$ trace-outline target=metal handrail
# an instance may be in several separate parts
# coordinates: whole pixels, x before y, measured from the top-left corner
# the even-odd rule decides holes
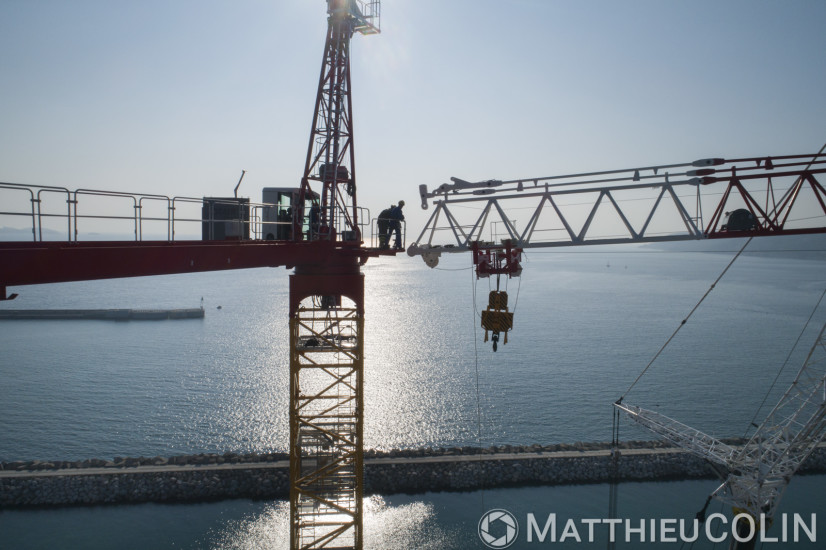
[[[139,213],[138,240],[143,240],[143,221],[165,221],[167,229],[167,240],[172,241],[172,225],[170,220],[171,204],[171,200],[168,196],[156,195],[144,195],[139,199],[137,207]],[[152,200],[164,200],[166,203],[167,217],[165,218],[143,217],[143,202],[145,199]]]
[[[82,218],[87,219],[130,219],[134,220],[134,230],[135,240],[138,240],[138,212],[137,208],[138,200],[134,194],[86,189],[77,189],[72,194],[73,199],[71,203],[74,211],[74,241],[77,242],[78,232],[78,219]],[[131,199],[133,203],[133,216],[129,217],[121,216],[99,216],[87,215],[79,216],[77,208],[79,195],[100,196],[126,198]]]
[[[131,224],[135,242],[144,240],[145,223],[165,224],[166,241],[175,242],[179,228],[187,224],[209,224],[207,238],[214,236],[214,222],[233,222],[247,228],[242,234],[251,240],[263,240],[267,233],[278,234],[278,231],[267,231],[271,227],[288,226],[292,229],[296,221],[282,221],[267,219],[265,213],[269,209],[279,210],[280,205],[260,202],[238,202],[234,200],[208,197],[198,198],[194,197],[112,191],[85,188],[73,190],[63,187],[0,182],[0,196],[4,190],[27,192],[31,211],[9,207],[0,211],[0,216],[25,217],[31,219],[32,239],[36,241],[44,241],[44,221],[51,219],[66,219],[66,242],[77,242],[81,240],[81,228],[83,220],[116,221],[127,221]],[[131,210],[128,214],[122,213],[123,206],[103,213],[93,210],[84,214],[84,199],[94,197],[116,200],[125,200],[131,202]],[[66,210],[62,213],[44,208],[45,195],[56,193],[65,197]],[[215,206],[221,204],[239,206],[238,216],[231,219],[219,219],[215,217]],[[358,207],[359,218],[358,230],[363,239],[367,233],[370,217],[369,209]],[[338,213],[335,234],[337,239],[351,239],[353,234],[348,234],[343,211]],[[188,205],[200,207],[200,216],[181,215],[181,210]],[[150,215],[145,214],[152,204],[159,204],[161,209],[165,203],[166,215],[154,212]],[[0,204],[9,205],[12,201],[0,200]],[[209,203],[209,209],[203,209]]]
[[[34,192],[29,188],[20,186],[16,184],[12,184],[0,183],[0,188],[28,192],[30,197],[29,199],[31,206],[32,236],[36,241],[35,209],[35,203]],[[21,212],[10,212],[0,211],[0,215],[23,216],[29,215]]]
[[[42,201],[41,197],[43,192],[58,192],[66,194],[67,214],[67,240],[71,242],[72,230],[71,203],[70,191],[66,188],[50,187],[40,187],[37,193],[37,222],[39,237],[39,241],[43,241],[43,234],[42,219],[44,215],[42,211]],[[47,217],[60,217],[60,215],[54,214],[46,214]]]
[[[389,221],[394,221],[389,218],[380,218],[376,217],[371,219],[371,223],[370,244],[372,248],[381,248],[385,244],[390,247],[389,238],[390,233],[388,232],[387,243],[382,243],[381,238],[378,228],[378,219],[385,219]],[[406,220],[396,220],[400,221],[402,249],[406,247]]]
[[[255,236],[255,240],[261,240],[263,235],[263,225],[292,225],[293,222],[263,221],[263,215],[258,214],[267,208],[279,208],[278,204],[250,202],[239,203],[230,199],[221,200],[220,198],[201,198],[181,196],[174,196],[170,201],[170,220],[172,235],[170,240],[174,240],[176,223],[209,223],[211,231],[213,222],[233,222],[248,225],[250,229],[249,234]],[[198,218],[182,218],[176,216],[177,208],[180,203],[189,204],[196,204],[202,207],[208,203],[212,206],[207,217],[202,216]],[[214,218],[214,208],[215,204],[222,204],[237,206],[241,209],[248,209],[248,218],[218,219]]]

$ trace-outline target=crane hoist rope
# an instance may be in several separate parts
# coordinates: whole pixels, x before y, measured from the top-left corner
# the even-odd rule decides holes
[[[482,450],[483,446],[482,417],[481,404],[480,376],[479,369],[479,359],[477,331],[477,319],[478,313],[476,301],[476,283],[478,279],[475,277],[473,272],[471,272],[472,302],[472,313],[473,319],[472,323],[474,330],[474,362],[475,384],[476,413],[477,419],[477,436],[479,452],[478,459],[481,464],[483,460]],[[480,490],[480,508],[483,512],[488,509],[485,505],[485,486],[483,484]]]

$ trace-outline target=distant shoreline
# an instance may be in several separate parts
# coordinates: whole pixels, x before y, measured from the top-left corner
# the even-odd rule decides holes
[[[826,234],[809,234],[803,235],[763,236],[754,238],[743,252],[744,255],[758,255],[765,256],[769,255],[787,259],[826,260]],[[746,242],[747,236],[721,239],[705,239],[665,242],[644,243],[639,248],[643,250],[655,250],[665,252],[703,252],[725,254],[734,254],[741,249]]]

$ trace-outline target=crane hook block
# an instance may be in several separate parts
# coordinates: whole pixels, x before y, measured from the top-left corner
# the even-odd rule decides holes
[[[481,325],[485,332],[484,342],[488,342],[488,331],[492,332],[493,340],[493,350],[496,351],[500,333],[504,333],[504,338],[503,343],[507,345],[507,333],[513,328],[513,313],[508,311],[507,301],[508,297],[506,292],[502,291],[491,291],[489,295],[489,301],[488,308],[481,312]]]

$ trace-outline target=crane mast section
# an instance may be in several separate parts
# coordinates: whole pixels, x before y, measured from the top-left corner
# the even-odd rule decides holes
[[[432,191],[420,185],[423,209],[432,198],[435,209],[421,233],[408,250],[409,255],[434,256],[446,252],[469,251],[474,243],[492,247],[507,239],[517,248],[552,247],[706,239],[716,238],[826,232],[826,190],[817,178],[826,172],[826,154],[814,154],[728,160],[715,158],[679,164],[510,181],[489,180],[473,183],[456,178]],[[704,208],[713,212],[707,222],[703,215]]]
[[[328,0],[328,28],[303,176],[301,181],[299,201],[294,216],[296,227],[295,236],[301,235],[298,226],[306,208],[311,209],[312,229],[309,239],[340,240],[360,240],[359,213],[356,196],[356,176],[351,87],[350,58],[350,42],[354,33],[373,34],[379,33],[380,1],[344,0]],[[321,182],[320,204],[308,205],[314,194],[310,181]]]
[[[346,548],[361,549],[363,545],[362,515],[363,497],[363,368],[364,286],[363,277],[355,264],[330,274],[329,270],[298,269],[290,278],[290,452],[291,548]]]

